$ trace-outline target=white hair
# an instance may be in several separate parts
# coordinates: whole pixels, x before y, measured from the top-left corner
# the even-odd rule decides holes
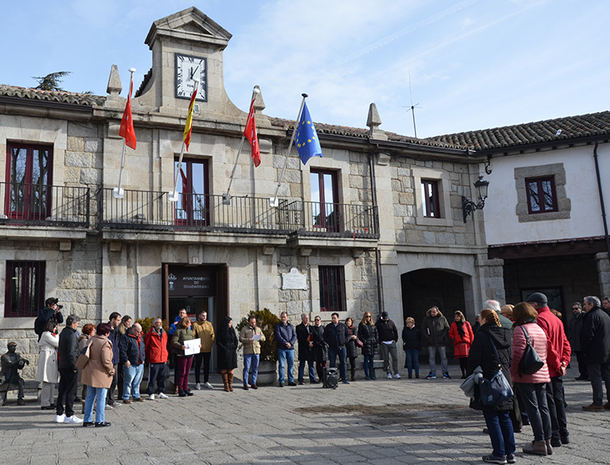
[[[501,312],[501,308],[500,303],[496,300],[491,299],[489,300],[484,301],[483,305],[483,309],[490,309],[495,311],[499,314]]]

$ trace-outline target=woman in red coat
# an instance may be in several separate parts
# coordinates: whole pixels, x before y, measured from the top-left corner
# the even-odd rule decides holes
[[[450,328],[449,335],[454,345],[454,357],[459,359],[462,375],[462,379],[466,379],[467,365],[470,347],[474,339],[474,336],[472,328],[469,322],[465,319],[464,314],[460,311],[455,311],[454,316],[455,321],[452,324]]]

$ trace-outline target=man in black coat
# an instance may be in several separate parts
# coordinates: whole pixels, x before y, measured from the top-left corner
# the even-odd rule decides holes
[[[309,315],[303,313],[301,317],[302,322],[296,326],[296,330],[298,346],[298,357],[299,361],[298,372],[298,384],[300,385],[304,384],[304,375],[305,365],[307,362],[309,375],[310,384],[318,383],[315,375],[314,358],[313,337],[311,325],[309,323]]]
[[[581,381],[589,379],[587,371],[586,359],[582,350],[581,343],[581,334],[584,317],[586,313],[583,310],[580,302],[575,302],[571,305],[572,313],[572,317],[568,323],[568,329],[567,333],[571,348],[572,351],[576,356],[578,363],[579,376],[574,379]]]
[[[341,380],[344,384],[348,384],[346,369],[347,353],[345,345],[349,337],[349,333],[346,325],[339,321],[339,315],[335,311],[331,316],[331,322],[324,328],[324,339],[328,346],[328,352],[330,363],[330,367],[336,367],[336,357],[339,356],[340,362],[339,366],[341,378]]]
[[[66,326],[60,334],[58,352],[60,379],[56,404],[56,423],[82,423],[82,419],[80,419],[74,415],[73,405],[77,387],[77,373],[76,362],[79,356],[77,331],[80,321],[80,317],[73,315],[69,315],[66,320]]]
[[[596,296],[588,296],[583,299],[583,307],[586,313],[584,317],[581,335],[581,349],[584,351],[587,362],[587,368],[593,392],[593,403],[582,408],[586,411],[595,411],[610,410],[610,317],[601,308],[601,302]],[[603,392],[602,379],[605,383],[608,402],[603,406]]]
[[[52,320],[58,325],[63,323],[64,319],[61,310],[62,306],[58,305],[58,299],[54,297],[48,297],[45,302],[45,307],[39,310],[38,315],[35,321],[35,331],[38,336],[38,340],[39,340],[49,321]]]
[[[384,311],[381,314],[379,319],[374,326],[376,326],[379,339],[380,351],[384,361],[384,368],[387,374],[388,379],[392,379],[393,375],[396,379],[400,379],[400,375],[398,371],[397,350],[396,344],[398,340],[398,332],[395,323],[389,318],[388,313]],[[390,358],[391,357],[392,361],[390,364]]]

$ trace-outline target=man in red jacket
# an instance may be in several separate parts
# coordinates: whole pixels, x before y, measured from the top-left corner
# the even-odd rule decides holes
[[[571,348],[565,333],[563,322],[550,311],[546,295],[539,292],[534,292],[528,296],[527,300],[538,312],[538,324],[544,331],[547,337],[547,363],[551,382],[547,384],[546,396],[552,425],[552,433],[551,446],[556,447],[569,443],[569,433],[567,427],[567,421],[565,409],[565,398],[562,377],[565,373],[570,360]]]
[[[156,318],[152,327],[145,336],[145,343],[146,359],[149,363],[148,385],[147,390],[150,400],[155,400],[155,393],[154,386],[157,385],[157,394],[160,399],[168,399],[167,395],[164,393],[166,385],[166,365],[168,358],[168,352],[167,347],[168,339],[167,332],[163,329],[161,318]]]

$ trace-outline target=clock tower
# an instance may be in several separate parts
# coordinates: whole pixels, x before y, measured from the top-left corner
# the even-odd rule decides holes
[[[183,116],[187,107],[196,82],[198,82],[196,105],[202,118],[206,119],[210,118],[226,120],[243,117],[243,112],[234,106],[226,94],[223,78],[223,58],[222,53],[231,38],[231,34],[195,7],[192,7],[153,22],[145,41],[152,51],[152,68],[145,77],[141,87],[136,96],[139,102],[143,105],[156,108],[161,114]]]

